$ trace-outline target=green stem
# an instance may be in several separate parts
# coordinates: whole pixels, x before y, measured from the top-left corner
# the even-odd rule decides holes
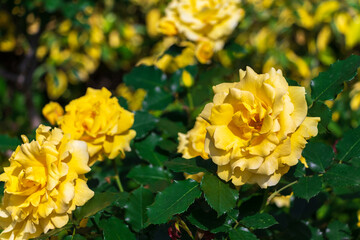
[[[72,235],[71,240],[73,240],[76,233],[76,228],[75,225],[73,231]]]
[[[121,181],[119,177],[118,169],[116,163],[116,159],[112,159],[114,160],[110,160],[113,162],[113,166],[114,168],[115,174],[114,178],[117,185],[120,191],[120,192],[124,192],[123,185],[122,187]]]
[[[268,205],[273,198],[282,191],[291,186],[297,183],[298,182],[297,180],[288,184],[282,188],[278,190],[271,194],[269,198],[267,200],[266,205]]]
[[[261,207],[260,208],[260,213],[263,213],[265,209],[265,208],[267,205],[267,198],[269,191],[268,187],[265,191]]]
[[[189,107],[191,111],[194,109],[193,99],[191,94],[188,90],[187,92],[187,96],[189,104]]]

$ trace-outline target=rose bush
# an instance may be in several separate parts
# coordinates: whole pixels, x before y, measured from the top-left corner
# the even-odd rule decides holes
[[[0,226],[3,230],[0,235],[0,239],[25,239],[34,238],[53,229],[63,227],[69,220],[69,216],[76,207],[84,205],[89,199],[93,197],[94,192],[88,188],[84,174],[90,171],[88,164],[89,157],[85,141],[72,140],[58,128],[52,129],[41,124],[36,131],[36,140],[31,142],[23,135],[24,144],[17,147],[10,159],[10,166],[3,169],[4,173],[0,175],[0,180],[5,182],[4,196],[0,208]]]

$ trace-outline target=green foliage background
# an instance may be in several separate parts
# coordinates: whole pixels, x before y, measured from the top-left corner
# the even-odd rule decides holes
[[[359,112],[349,107],[351,86],[357,81],[360,56],[349,54],[358,52],[360,46],[356,45],[350,50],[345,48],[340,33],[335,34],[325,52],[310,53],[303,46],[290,46],[311,68],[320,67],[324,72],[312,76],[308,86],[299,73],[285,57],[285,52],[275,50],[278,46],[269,49],[264,53],[259,53],[257,49],[245,47],[248,43],[241,44],[235,37],[250,35],[245,29],[257,26],[274,26],[275,19],[259,13],[248,1],[243,5],[248,15],[231,36],[223,51],[208,65],[195,64],[171,73],[165,73],[154,66],[135,65],[143,57],[150,56],[154,45],[161,37],[151,37],[146,33],[145,16],[150,7],[144,8],[129,1],[106,1],[102,4],[90,0],[68,1],[43,0],[29,1],[2,1],[0,10],[10,13],[12,23],[16,23],[15,30],[1,28],[0,38],[12,30],[16,39],[16,47],[10,51],[0,51],[0,158],[2,166],[7,166],[10,154],[20,143],[19,135],[24,134],[32,138],[37,124],[47,122],[41,115],[41,109],[51,98],[46,91],[45,74],[50,73],[56,83],[58,69],[70,71],[66,61],[59,64],[50,58],[36,59],[36,49],[44,42],[55,40],[44,37],[45,25],[40,24],[39,33],[29,34],[27,18],[31,13],[41,19],[41,23],[55,21],[55,25],[67,20],[81,32],[91,27],[77,20],[78,13],[86,13],[86,7],[99,8],[107,21],[105,25],[112,29],[119,25],[119,32],[127,23],[131,23],[142,41],[137,50],[131,45],[123,45],[113,48],[106,42],[99,43],[102,49],[97,68],[89,74],[89,80],[69,84],[57,101],[64,106],[71,100],[83,95],[88,86],[97,87],[105,86],[114,91],[118,84],[124,83],[133,90],[144,88],[147,93],[140,110],[136,111],[134,127],[137,135],[126,158],[96,163],[88,175],[88,186],[97,193],[85,206],[77,208],[70,222],[63,228],[52,231],[38,239],[55,236],[59,239],[168,239],[180,229],[182,239],[359,239],[357,211],[360,207],[360,141]],[[186,132],[193,127],[196,117],[212,98],[212,86],[224,82],[238,81],[238,69],[250,65],[259,73],[268,57],[276,57],[283,66],[289,85],[300,84],[306,85],[309,116],[320,116],[319,135],[308,143],[303,153],[309,167],[299,164],[291,168],[277,186],[265,190],[253,185],[245,185],[238,189],[231,184],[220,180],[216,174],[216,167],[210,160],[194,159],[183,159],[177,152],[177,134]],[[278,193],[286,195],[292,193],[290,208],[279,208],[269,202]],[[304,27],[296,24],[276,37],[291,39],[297,30],[308,31]],[[182,81],[182,73],[186,69],[194,79],[194,86],[185,87]],[[206,173],[200,183],[184,178],[184,174]],[[169,51],[173,57],[181,54],[182,48],[173,47]],[[154,8],[164,9],[167,2],[160,0]],[[128,102],[120,96],[119,101],[124,108],[128,108]],[[306,32],[308,39],[317,34],[318,30]],[[13,14],[17,6],[23,14]],[[330,109],[327,101],[335,99]],[[118,189],[118,179],[122,184],[122,189]],[[335,112],[339,115],[338,119],[332,118]],[[330,59],[344,59],[333,63]],[[230,59],[230,64],[226,64],[226,59]]]

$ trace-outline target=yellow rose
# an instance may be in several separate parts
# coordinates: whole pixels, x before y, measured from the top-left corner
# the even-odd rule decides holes
[[[244,14],[244,10],[239,7],[240,0],[172,0],[167,7],[165,11],[166,16],[160,21],[160,31],[167,35],[174,35],[179,34],[189,40],[194,42],[209,41],[214,43],[214,51],[221,50],[227,37],[227,36],[231,34]]]
[[[212,103],[207,104],[200,115],[209,123],[205,140],[205,151],[218,167],[218,174],[220,178],[226,181],[232,180],[234,185],[238,186],[248,183],[256,183],[263,188],[276,185],[279,181],[282,175],[286,173],[290,167],[296,165],[301,157],[302,150],[310,137],[317,135],[317,124],[321,119],[317,117],[307,117],[307,104],[305,98],[305,89],[301,87],[289,86],[282,74],[281,70],[271,69],[268,73],[262,74],[256,73],[248,66],[246,71],[240,70],[240,82],[219,84],[213,88],[215,95]]]
[[[179,133],[178,132],[178,137],[179,143],[177,151],[183,155],[183,158],[189,159],[195,157],[200,156],[204,159],[208,159],[208,155],[205,151],[204,148],[204,144],[206,133],[206,127],[209,126],[208,122],[207,122],[203,119],[201,117],[197,117],[194,128],[190,130],[187,134]]]
[[[116,89],[116,94],[126,99],[130,110],[135,111],[142,109],[142,105],[143,101],[146,96],[147,93],[145,89],[140,88],[134,91],[133,91],[123,83],[121,84],[119,84]]]
[[[104,155],[112,160],[120,154],[123,159],[125,156],[125,151],[130,151],[130,141],[135,137],[136,133],[134,130],[130,130],[134,122],[134,114],[122,108],[119,104],[117,98],[111,97],[111,93],[106,88],[98,89],[88,88],[85,96],[81,97],[70,102],[65,108],[65,113],[63,117],[59,119],[58,124],[65,133],[70,133],[73,139],[82,140],[87,143],[90,156],[89,166],[93,165],[96,160],[102,160]]]
[[[87,149],[86,143],[82,141],[72,140],[58,128],[50,129],[52,128],[40,125],[36,132],[36,140],[29,143],[28,139],[24,136],[22,136],[24,143],[15,150],[10,159],[10,166],[4,168],[4,173],[0,175],[0,181],[5,181],[5,186],[4,195],[0,209],[0,227],[4,229],[0,235],[0,239],[25,239],[34,238],[53,229],[63,227],[69,220],[69,216],[76,207],[84,205],[95,194],[87,186],[84,174],[90,171],[88,164],[89,157]]]
[[[55,125],[57,121],[64,113],[64,111],[62,107],[59,103],[50,101],[48,104],[46,104],[42,110],[42,113],[45,118],[51,123],[49,124]]]

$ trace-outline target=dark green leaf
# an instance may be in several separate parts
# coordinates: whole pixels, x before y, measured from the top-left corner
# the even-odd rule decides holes
[[[215,211],[211,209],[206,209],[204,210],[198,207],[197,208],[191,209],[189,216],[187,218],[190,222],[192,224],[196,226],[197,228],[214,233],[225,232],[229,232],[234,224],[238,216],[238,210],[234,209],[230,210],[227,214],[223,214],[222,216],[218,217],[216,211]]]
[[[127,176],[129,178],[133,179],[140,184],[147,185],[149,185],[150,190],[155,191],[161,190],[162,189],[166,187],[170,183],[171,179],[171,174],[167,171],[160,167],[148,166],[136,166],[131,170]]]
[[[236,203],[239,194],[237,190],[231,188],[229,183],[225,183],[221,181],[218,177],[210,174],[205,174],[201,182],[201,187],[204,193],[206,200],[213,209],[220,215],[224,214],[231,209],[235,207]]]
[[[324,175],[324,180],[332,187],[333,187],[335,194],[350,193],[360,190],[360,174],[359,176],[360,169],[356,167],[347,165],[345,164],[336,164],[327,171]]]
[[[154,129],[156,125],[159,120],[155,117],[147,112],[140,111],[136,111],[138,112],[135,112],[135,120],[132,129],[134,129],[136,131],[136,135],[135,139],[140,139],[146,136],[150,131]]]
[[[109,217],[111,218],[102,220],[101,219],[100,226],[103,230],[103,239],[106,240],[134,240],[136,239],[134,234],[130,231],[128,227],[124,222],[119,219],[115,217]]]
[[[356,76],[357,70],[360,66],[360,56],[353,55],[348,58],[342,61],[338,61],[331,65],[329,69],[325,72],[320,73],[318,77],[317,77],[311,81],[311,94],[314,101],[323,100],[330,100],[334,99],[336,95],[342,91],[344,82],[352,80]]]
[[[335,220],[336,221],[332,221],[328,226],[326,230],[326,235],[329,240],[339,240],[339,239],[343,240],[347,239],[351,239],[351,233],[348,225]]]
[[[174,160],[168,161],[164,163],[166,167],[175,172],[185,172],[189,174],[195,174],[197,173],[207,171],[203,168],[198,166],[196,162],[196,159],[189,159],[179,158],[175,158]]]
[[[308,113],[309,116],[314,117],[320,117],[321,119],[319,123],[318,124],[318,130],[320,134],[323,133],[325,133],[327,131],[327,127],[331,119],[331,112],[330,110],[324,103],[320,102],[315,102],[309,110]]]
[[[7,135],[0,135],[0,151],[13,150],[15,150],[17,146],[21,144],[20,140],[18,138],[14,138],[10,137]]]
[[[141,66],[133,68],[131,72],[128,74],[124,76],[124,81],[127,86],[131,86],[135,88],[135,89],[142,88],[148,90],[148,91],[160,86],[164,85],[166,81],[166,77],[160,70],[153,66],[149,66],[141,65]]]
[[[315,142],[309,142],[306,146],[306,147],[302,153],[310,169],[314,171],[315,172],[319,172],[324,173],[325,171],[330,165],[334,157],[334,153],[332,147],[323,143]]]
[[[154,198],[154,197],[153,193],[149,190],[141,186],[139,188],[132,192],[129,198],[128,202],[125,207],[125,221],[129,223],[131,226],[133,230],[138,232],[145,227],[145,222],[147,221],[146,208],[147,207],[153,202]]]
[[[176,181],[162,192],[158,193],[155,200],[154,204],[149,207],[148,210],[149,224],[160,224],[165,223],[169,221],[173,215],[181,213],[187,210],[190,205],[195,201],[195,199],[200,197],[201,193],[198,183],[189,179],[184,181]]]
[[[343,138],[337,143],[336,148],[338,152],[337,158],[341,161],[346,161],[351,159],[351,158],[360,156],[360,127],[357,128],[349,131],[345,133]]]
[[[229,236],[231,240],[254,240],[259,239],[254,234],[250,232],[246,229],[236,228],[238,229],[233,229],[229,234]]]
[[[322,182],[320,177],[315,175],[316,176],[308,177],[303,177],[299,179],[298,183],[296,183],[293,187],[293,191],[295,196],[297,197],[306,199],[307,201],[319,193],[322,189]]]
[[[260,229],[265,229],[270,227],[278,223],[274,218],[274,217],[269,214],[265,213],[257,213],[257,214],[243,218],[240,222],[244,225],[249,228]]]
[[[156,166],[162,166],[164,161],[165,161],[169,158],[166,156],[161,154],[155,150],[157,144],[163,139],[154,133],[151,133],[150,135],[143,140],[134,144],[136,153],[143,159]]]
[[[154,88],[156,89],[150,90],[149,90],[143,102],[143,109],[146,110],[163,110],[172,102],[173,98],[172,94],[168,92],[165,91],[159,87]]]
[[[162,130],[163,133],[169,136],[173,137],[177,137],[179,132],[186,132],[186,129],[182,123],[183,122],[178,122],[172,121],[166,118],[161,118],[158,123],[157,126],[158,129]]]
[[[175,57],[181,54],[182,52],[185,48],[186,47],[179,46],[175,44],[171,45],[164,53],[164,55],[167,54],[173,57]]]
[[[76,209],[73,214],[78,223],[82,220],[81,219],[89,217],[104,209],[109,206],[114,202],[119,199],[122,195],[121,193],[103,192],[105,193],[96,193],[93,198],[92,198],[83,206]]]

